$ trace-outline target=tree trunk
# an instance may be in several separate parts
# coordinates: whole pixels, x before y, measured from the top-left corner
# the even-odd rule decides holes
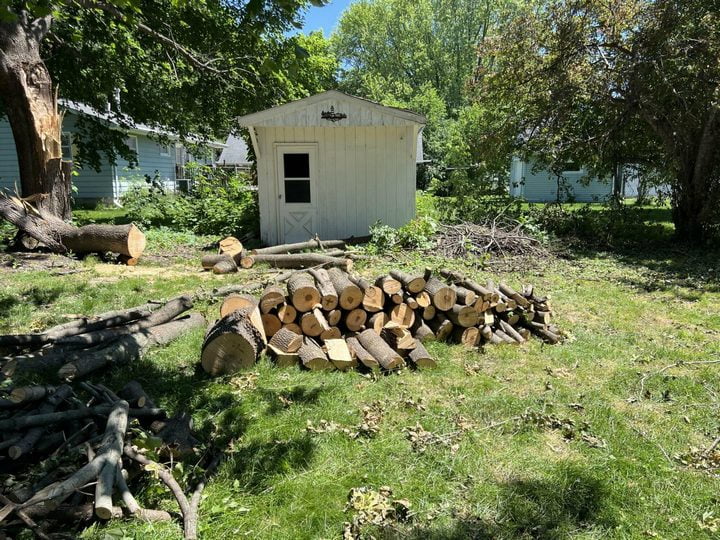
[[[70,200],[71,178],[62,165],[61,137],[62,115],[58,113],[56,99],[49,72],[40,55],[40,44],[50,28],[52,16],[31,20],[27,12],[21,11],[16,21],[0,22],[0,90],[8,119],[12,130],[17,152],[22,197],[40,194],[49,195],[38,202],[38,207],[48,213],[62,219],[68,219],[71,214]]]
[[[692,172],[685,173],[680,171],[673,191],[672,202],[672,216],[675,227],[676,235],[679,239],[690,244],[702,244],[706,239],[708,223],[705,218],[708,212],[707,207],[707,201],[711,199],[708,192],[703,192],[698,189],[697,182],[693,176]]]

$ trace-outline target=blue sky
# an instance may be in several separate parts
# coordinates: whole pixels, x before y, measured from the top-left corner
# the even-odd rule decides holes
[[[326,37],[333,31],[342,13],[353,0],[331,0],[328,4],[322,7],[317,7],[311,6],[305,14],[304,21],[303,32],[308,33],[315,30],[323,30]]]

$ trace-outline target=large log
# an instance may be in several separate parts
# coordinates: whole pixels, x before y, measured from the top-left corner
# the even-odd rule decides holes
[[[212,270],[215,265],[220,262],[225,261],[230,261],[236,264],[230,256],[222,254],[209,254],[201,257],[201,265],[204,270]]]
[[[272,337],[269,342],[269,344],[285,353],[296,353],[302,345],[303,341],[302,336],[299,335],[286,328],[282,328],[276,333]]]
[[[382,367],[387,370],[392,370],[401,368],[404,364],[403,358],[397,353],[372,329],[368,329],[358,334],[357,338],[363,348],[369,352]]]
[[[254,296],[247,294],[243,294],[236,293],[227,296],[224,300],[220,310],[221,318],[239,309],[245,309],[249,308],[253,309],[258,305],[258,301]]]
[[[335,367],[328,359],[325,353],[319,345],[311,337],[305,337],[302,345],[298,352],[302,365],[308,369],[315,370],[333,369]]]
[[[92,224],[77,228],[41,208],[34,208],[30,204],[15,197],[0,194],[0,215],[23,232],[39,241],[52,251],[58,253],[72,252],[77,254],[114,252],[132,258],[140,258],[146,246],[145,236],[134,224],[122,225],[102,225]]]
[[[351,276],[350,280],[358,286],[363,292],[362,307],[368,312],[373,313],[381,311],[383,308],[385,300],[385,293],[380,287],[373,285],[367,280],[361,277],[355,277]]]
[[[304,335],[312,337],[318,337],[325,331],[329,330],[330,326],[327,321],[321,309],[317,306],[302,316],[300,320],[300,326]]]
[[[349,272],[352,268],[353,264],[352,259],[346,258],[332,257],[320,254],[312,253],[298,253],[294,254],[261,254],[248,256],[241,258],[241,266],[244,268],[250,268],[256,263],[264,263],[274,268],[292,268],[297,269],[308,268],[318,266],[333,267],[337,267]]]
[[[362,290],[358,286],[351,282],[347,274],[338,268],[329,268],[328,275],[338,295],[339,306],[346,310],[352,310],[358,307],[361,303],[363,299],[363,295]]]
[[[422,343],[418,339],[415,342],[415,347],[411,349],[408,355],[409,359],[419,368],[433,368],[437,366],[436,362],[432,356],[428,352]]]
[[[296,320],[297,316],[297,311],[293,305],[289,304],[283,304],[277,308],[277,315],[283,324],[288,324],[292,323]]]
[[[338,305],[338,295],[328,274],[327,270],[321,268],[319,269],[310,269],[309,272],[315,280],[316,285],[321,295],[321,302],[322,308],[326,311],[334,310]]]
[[[285,291],[280,286],[272,284],[267,287],[260,296],[258,305],[261,313],[265,314],[270,312],[285,302]]]
[[[448,338],[452,332],[454,327],[451,321],[447,319],[444,315],[438,314],[436,317],[428,321],[427,323],[435,335],[438,341],[442,341]]]
[[[250,318],[250,310],[246,309],[233,312],[216,323],[207,334],[202,346],[201,363],[206,372],[214,376],[233,373],[239,370],[253,366],[257,361],[264,347],[261,331],[253,324]]]
[[[263,248],[255,249],[250,251],[250,255],[265,254],[282,254],[289,253],[311,249],[312,250],[332,248],[345,248],[345,242],[341,240],[332,240],[322,241],[318,239],[313,239],[306,242],[284,244]]]
[[[375,369],[379,367],[378,361],[361,345],[356,336],[351,336],[346,338],[346,342],[353,357],[356,359],[366,367],[371,369]]]
[[[422,276],[410,275],[400,271],[394,270],[390,272],[391,277],[401,282],[401,283],[406,290],[411,293],[417,293],[423,290],[426,284],[426,279]]]
[[[353,332],[360,331],[364,326],[367,320],[367,312],[363,309],[357,308],[351,310],[345,314],[345,318],[344,322],[347,329]]]
[[[277,315],[271,313],[261,314],[262,325],[266,336],[271,337],[278,331],[282,328],[282,323]]]
[[[391,276],[385,275],[377,278],[375,285],[379,287],[389,296],[396,294],[401,292],[402,288],[402,284]]]
[[[453,329],[452,336],[454,341],[463,345],[468,348],[472,348],[478,345],[480,337],[480,332],[478,328],[473,326],[471,327],[464,327],[460,326]]]
[[[455,304],[451,309],[445,312],[445,315],[452,321],[454,325],[467,328],[477,325],[479,320],[478,314],[472,306]]]
[[[230,258],[218,261],[212,268],[213,274],[220,275],[224,275],[238,272],[238,267],[234,260]]]
[[[430,278],[426,283],[425,290],[430,296],[432,298],[433,304],[438,310],[447,311],[451,309],[456,302],[456,294],[454,290],[436,278]]]
[[[305,272],[293,274],[288,280],[287,287],[290,298],[292,304],[299,312],[304,313],[310,311],[315,305],[320,304],[321,296],[311,275]]]
[[[241,254],[243,250],[243,246],[241,241],[234,237],[230,236],[219,241],[219,253],[226,255],[233,258]]]

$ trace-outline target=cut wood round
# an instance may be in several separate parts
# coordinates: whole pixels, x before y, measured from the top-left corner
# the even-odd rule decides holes
[[[424,290],[426,283],[424,277],[416,275],[410,275],[400,271],[392,270],[390,273],[391,277],[401,282],[402,286],[409,292],[414,294]]]
[[[451,309],[456,302],[456,295],[454,290],[442,282],[435,278],[431,278],[425,285],[425,290],[429,293],[436,308],[442,311],[447,311]]]
[[[505,302],[501,301],[499,301],[493,306],[493,310],[497,313],[503,313],[508,310],[508,306]]]
[[[374,314],[370,317],[368,326],[372,328],[379,334],[382,330],[382,329],[390,320],[387,314],[383,312],[379,312]]]
[[[296,320],[297,316],[297,310],[292,305],[288,304],[283,304],[277,308],[277,315],[283,324],[287,324],[292,323]]]
[[[544,324],[550,324],[551,320],[551,313],[548,311],[535,311],[532,320],[543,323]]]
[[[253,366],[257,361],[264,347],[264,343],[261,333],[250,320],[250,309],[242,309],[234,311],[216,323],[210,330],[206,336],[202,347],[201,362],[205,371],[214,376],[233,373],[241,369]]]
[[[217,254],[209,254],[211,255],[206,255],[201,258],[201,264],[204,270],[212,270],[215,265],[219,262],[232,260],[232,258],[227,255]]]
[[[258,305],[262,314],[269,313],[280,305],[285,303],[285,293],[284,289],[277,285],[268,285],[260,296]]]
[[[422,312],[422,318],[426,321],[432,320],[436,316],[437,312],[435,306],[431,304],[423,309]]]
[[[339,309],[334,309],[326,314],[326,318],[328,322],[331,326],[337,326],[340,322],[342,318],[342,311]]]
[[[223,275],[237,272],[238,270],[236,263],[232,259],[228,258],[217,262],[212,269],[213,274],[219,275]]]
[[[418,303],[414,297],[408,293],[403,294],[403,302],[407,305],[413,310],[415,310],[419,308],[420,307]]]
[[[351,310],[357,308],[361,303],[363,299],[363,295],[362,290],[358,286],[351,282],[346,273],[337,268],[329,268],[328,273],[329,277],[337,293],[340,307],[346,310]]]
[[[243,250],[243,246],[241,242],[236,237],[229,236],[219,241],[219,253],[227,255],[233,257],[240,254]]]
[[[357,360],[353,358],[345,339],[336,338],[338,339],[327,339],[324,344],[327,355],[331,363],[338,369],[343,371],[351,368],[357,366]]]
[[[434,333],[438,341],[444,341],[449,337],[453,330],[453,325],[451,321],[447,319],[444,315],[438,314],[435,318],[428,321],[428,325]]]
[[[360,331],[364,326],[367,320],[367,313],[364,309],[356,308],[346,313],[345,318],[345,325],[348,330],[355,332]]]
[[[279,318],[275,315],[270,313],[261,314],[261,318],[264,330],[267,337],[271,337],[281,329],[282,324]]]
[[[394,294],[400,293],[402,289],[402,285],[399,281],[388,275],[384,276],[381,276],[376,279],[375,285],[381,288],[385,294],[390,296]]]
[[[412,326],[415,320],[415,313],[406,303],[402,303],[393,307],[389,314],[390,320],[401,326],[408,328]]]
[[[399,353],[404,354],[415,347],[415,339],[407,328],[391,321],[382,329],[381,336],[388,345]]]
[[[521,327],[517,329],[518,332],[526,341],[530,339],[531,335],[531,333],[529,329],[522,327]]]
[[[474,304],[474,308],[477,313],[480,314],[490,309],[490,301],[486,300],[483,300],[483,299],[479,297]]]
[[[299,364],[299,356],[297,352],[285,352],[275,347],[270,342],[268,345],[268,351],[275,362],[277,367],[291,367]],[[301,343],[302,341],[302,337],[298,336]]]
[[[302,332],[301,328],[298,324],[294,323],[288,323],[283,325],[283,328],[285,328],[297,334],[302,336]]]
[[[372,329],[367,329],[358,335],[357,337],[362,347],[366,349],[384,369],[389,370],[397,369],[403,367],[404,363],[403,358],[396,352]]]
[[[362,306],[367,312],[372,313],[378,312],[382,310],[385,302],[385,294],[381,288],[371,284],[369,281],[361,277],[350,277],[351,281],[357,285],[363,292]]]
[[[343,336],[339,328],[335,326],[332,326],[322,332],[319,337],[323,342],[332,339],[339,339]]]
[[[421,341],[430,341],[435,340],[435,335],[430,327],[422,320],[419,325],[417,323],[414,329],[414,333],[415,337]]]
[[[456,293],[457,299],[457,303],[463,305],[469,306],[474,305],[478,298],[478,295],[473,291],[464,287],[460,286],[455,286],[454,289]]]
[[[128,383],[116,394],[122,399],[126,401],[134,408],[141,408],[145,407],[152,408],[156,408],[154,403],[144,390],[141,384],[137,381],[128,381]]]
[[[478,314],[472,306],[456,304],[446,312],[446,316],[452,321],[454,325],[467,328],[478,324]]]
[[[311,275],[304,272],[299,272],[292,275],[288,280],[287,286],[292,305],[300,312],[304,313],[309,311],[320,302],[321,296]]]
[[[479,342],[480,336],[480,332],[478,328],[473,326],[474,327],[458,327],[454,328],[452,333],[453,341],[461,344],[466,347],[471,348],[475,347]]]
[[[310,337],[305,337],[303,340],[303,344],[298,351],[298,354],[301,362],[304,367],[311,370],[318,370],[333,369],[334,367],[330,362],[321,347]]]
[[[14,388],[8,397],[9,401],[13,403],[18,404],[27,402],[36,401],[43,399],[51,394],[55,391],[55,386],[44,385],[42,386],[26,386]]]
[[[318,269],[310,269],[309,272],[315,280],[316,285],[321,295],[321,303],[323,310],[330,311],[338,307],[338,295],[328,274],[327,270],[320,268]]]
[[[303,341],[302,336],[297,334],[286,328],[280,328],[272,337],[269,342],[269,344],[285,353],[296,353],[302,345]]]
[[[509,311],[504,314],[503,319],[504,320],[509,324],[513,326],[517,325],[519,323],[520,319],[520,314],[514,311]]]
[[[311,311],[304,314],[303,315],[300,320],[300,326],[304,335],[312,337],[319,337],[324,330],[328,330],[330,326],[321,310],[317,306]]]
[[[434,359],[419,340],[415,340],[415,347],[409,352],[408,357],[418,368],[435,368],[437,365]]]
[[[257,305],[257,299],[251,295],[247,294],[231,294],[225,298],[220,310],[221,318],[239,309],[255,308]]]
[[[401,293],[397,293],[390,296],[390,298],[391,302],[397,305],[397,304],[401,304],[403,301],[403,294]]]
[[[377,360],[361,345],[356,336],[346,337],[346,342],[350,351],[354,358],[358,360],[363,365],[368,368],[373,369],[379,368],[379,364]]]
[[[415,295],[415,299],[418,305],[423,308],[427,307],[432,305],[432,299],[427,291],[421,291]]]

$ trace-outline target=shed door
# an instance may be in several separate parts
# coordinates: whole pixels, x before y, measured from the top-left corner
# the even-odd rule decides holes
[[[317,205],[318,153],[316,144],[276,144],[276,165],[278,185],[278,208],[280,241],[285,243],[306,241],[318,233]]]

